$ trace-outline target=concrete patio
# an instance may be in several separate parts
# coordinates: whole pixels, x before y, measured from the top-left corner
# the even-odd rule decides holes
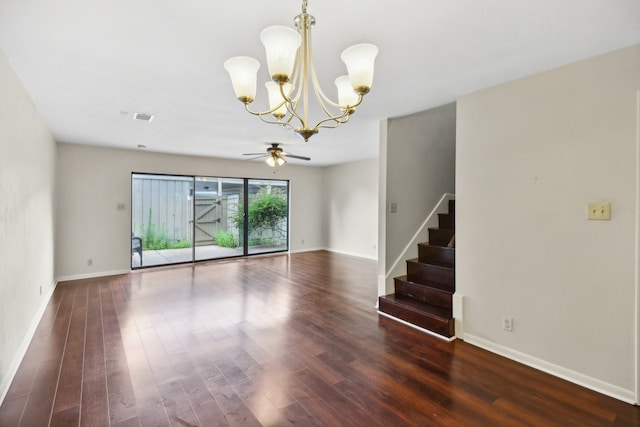
[[[132,259],[132,268],[144,267],[185,262],[190,262],[192,259],[192,248],[182,248],[178,249],[152,250],[143,250],[142,259],[143,265],[140,264],[140,258],[137,253],[133,254]],[[196,246],[195,251],[195,261],[239,256],[243,256],[243,248],[227,248],[215,245],[208,245],[204,246]],[[249,247],[249,253],[261,253],[282,250],[286,249],[285,245],[280,247],[277,246]]]

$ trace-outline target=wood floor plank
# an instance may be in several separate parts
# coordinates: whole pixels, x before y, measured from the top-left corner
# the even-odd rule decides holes
[[[19,426],[27,400],[29,394],[24,394],[24,395],[16,397],[12,399],[5,399],[0,409],[0,426]]]
[[[80,419],[80,405],[75,407],[71,407],[64,410],[60,410],[53,413],[50,423],[50,426],[55,427],[60,427],[75,426],[79,425]]]
[[[244,402],[237,394],[230,383],[223,376],[217,380],[207,382],[208,388],[224,414],[227,420],[231,426],[245,426],[250,427],[262,425]]]
[[[112,287],[103,286],[101,290],[101,300],[103,327],[107,385],[110,419],[112,423],[118,423],[135,418],[137,414],[136,410],[135,395],[131,383],[131,377],[121,334],[121,330],[115,306]]]
[[[56,397],[54,404],[53,411],[54,416],[59,412],[66,411],[70,409],[75,409],[70,413],[74,413],[79,410],[81,402],[81,389],[82,383],[86,328],[88,291],[86,287],[76,289],[74,296],[73,309],[59,378],[57,386]],[[69,414],[61,416],[65,419]]]
[[[188,399],[180,380],[175,380],[170,382],[159,385],[158,389],[159,391],[171,425],[190,426],[196,426],[200,425],[199,421]]]
[[[296,373],[298,380],[312,390],[326,402],[330,405],[333,410],[339,413],[344,420],[351,425],[358,426],[385,426],[380,420],[376,420],[369,412],[355,404],[351,401],[337,389],[324,382],[324,381],[312,372],[307,370]]]
[[[314,355],[304,349],[295,352],[295,355],[302,364],[312,371],[322,379],[329,384],[334,385],[339,382],[344,380],[345,377],[339,372],[335,370],[329,365],[323,361],[318,357],[327,354],[323,352],[318,355]]]
[[[130,274],[71,281],[58,284],[0,410],[0,426],[174,426],[446,426],[549,426],[640,426],[640,409],[459,341],[445,342],[376,314],[377,269],[374,261],[322,251],[303,253],[244,258],[138,271]]]
[[[106,364],[104,354],[104,333],[102,321],[102,311],[100,297],[100,285],[89,286],[88,295],[88,306],[87,311],[92,314],[86,318],[85,350],[81,408],[81,426],[109,426],[110,424],[107,389]]]
[[[23,415],[20,421],[20,425],[29,426],[49,425],[50,421],[53,402],[56,390],[56,385],[60,368],[60,363],[58,359],[51,360],[42,362],[38,368],[34,383],[37,384],[29,394],[24,411]]]

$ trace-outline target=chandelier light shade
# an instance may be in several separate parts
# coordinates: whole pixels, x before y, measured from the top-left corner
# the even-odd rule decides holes
[[[358,94],[364,95],[369,92],[373,81],[374,62],[378,52],[378,48],[374,45],[370,44],[359,44],[347,48],[341,55],[341,59],[345,62],[353,89]]]
[[[338,92],[338,103],[340,107],[343,111],[351,105],[355,105],[358,101],[358,95],[353,88],[350,77],[348,75],[344,75],[337,78],[335,82]]]
[[[249,107],[256,97],[257,72],[260,66],[259,62],[252,58],[241,56],[228,59],[223,65],[230,75],[235,95],[245,106],[246,111],[261,118],[265,122],[279,125],[293,130],[307,141],[312,136],[317,133],[319,128],[334,128],[348,121],[350,117],[361,103],[364,95],[370,91],[373,80],[374,64],[378,49],[375,45],[363,43],[349,47],[342,53],[341,58],[346,65],[348,76],[340,76],[335,82],[337,89],[337,101],[332,101],[322,90],[319,85],[313,60],[313,54],[311,42],[311,29],[315,22],[315,18],[307,13],[307,0],[302,1],[302,13],[294,19],[295,28],[283,26],[271,26],[261,31],[260,38],[266,50],[267,66],[272,81],[266,83],[270,109],[263,111],[253,111]],[[309,118],[309,112],[311,93],[314,97],[325,115],[312,125]]]
[[[272,114],[278,119],[281,119],[286,116],[287,112],[287,108],[283,102],[283,97],[280,91],[280,85],[272,81],[268,81],[270,82],[265,83],[268,93],[270,109],[274,110]],[[286,96],[290,96],[293,86],[289,83],[285,83],[281,86],[283,87],[283,91]]]
[[[292,76],[296,58],[296,54],[302,40],[301,37],[293,28],[284,26],[272,26],[263,30],[259,36],[265,48],[266,53],[268,70],[274,82],[283,83],[289,82],[291,76]]]
[[[232,83],[235,94],[238,99],[247,104],[252,102],[255,98],[256,94],[256,75],[261,63],[253,58],[243,56],[239,56],[227,60],[224,65],[226,70],[233,76]]]

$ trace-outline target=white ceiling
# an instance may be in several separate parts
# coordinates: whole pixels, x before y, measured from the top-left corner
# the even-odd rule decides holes
[[[333,93],[333,80],[345,71],[339,56],[343,49],[357,42],[372,42],[380,47],[372,91],[347,125],[335,130],[324,129],[306,143],[289,131],[264,123],[243,111],[243,105],[235,99],[223,62],[231,56],[250,55],[260,60],[259,89],[268,78],[259,33],[264,27],[276,24],[290,25],[301,9],[301,0],[244,0],[228,1],[180,0],[0,0],[0,45],[55,136],[61,142],[101,145],[134,149],[142,143],[148,150],[239,159],[242,153],[265,150],[265,141],[282,141],[290,153],[312,157],[311,165],[326,165],[378,156],[378,123],[383,118],[401,116],[454,101],[460,95],[640,42],[640,0],[399,0],[389,1],[339,0],[309,0],[308,12],[317,18],[313,33],[315,63],[325,92]],[[155,119],[150,123],[131,120],[134,112],[154,113]],[[254,108],[266,107],[266,93],[259,92]]]

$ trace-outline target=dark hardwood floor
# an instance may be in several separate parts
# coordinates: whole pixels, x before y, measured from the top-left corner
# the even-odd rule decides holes
[[[424,334],[376,314],[376,264],[372,261],[321,251],[307,253],[231,260],[143,271],[126,275],[59,283],[0,411],[0,426],[192,426],[534,426],[640,426],[640,408],[612,399],[482,350],[458,340],[450,343]]]

